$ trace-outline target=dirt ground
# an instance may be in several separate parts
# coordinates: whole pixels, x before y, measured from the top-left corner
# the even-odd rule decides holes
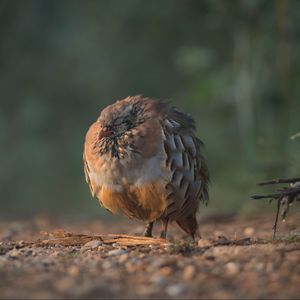
[[[143,231],[143,224],[128,220],[62,222],[40,217],[29,221],[0,222],[0,298],[7,298],[300,298],[300,215],[291,213],[286,223],[280,223],[276,240],[271,239],[274,214],[264,215],[256,218],[218,217],[201,219],[200,226],[203,239],[197,244],[191,243],[175,224],[171,226],[168,241],[151,240],[150,245],[140,244],[102,240],[98,235],[108,233],[138,235]],[[53,230],[60,228],[70,233]],[[75,237],[74,233],[86,234]],[[155,234],[161,229],[157,226]]]

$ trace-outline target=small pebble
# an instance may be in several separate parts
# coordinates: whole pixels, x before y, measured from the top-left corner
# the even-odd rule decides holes
[[[166,292],[169,296],[176,297],[183,295],[187,290],[187,285],[185,284],[175,284],[177,285],[172,285],[166,288]]]
[[[125,254],[128,252],[122,249],[114,249],[116,250],[112,250],[107,253],[109,256],[118,256],[124,254]]]
[[[163,276],[161,276],[157,274],[155,274],[150,280],[152,283],[163,286],[164,285],[168,284],[169,281]]]
[[[191,265],[189,265],[185,267],[183,271],[183,279],[188,281],[189,280],[193,279],[196,273],[196,269],[195,266]]]
[[[174,273],[174,270],[170,267],[164,267],[159,270],[161,274],[165,276],[169,276]]]
[[[9,257],[15,259],[19,258],[22,254],[20,251],[14,249],[12,250],[8,253]]]
[[[85,244],[81,247],[81,251],[83,251],[97,248],[98,247],[103,244],[98,240],[93,240],[91,241],[90,241]]]
[[[154,261],[152,265],[155,268],[161,268],[166,266],[177,265],[177,261],[178,259],[174,257],[172,258],[159,258]]]
[[[112,264],[114,263],[108,260],[104,260],[103,264],[102,262],[102,266],[104,269],[108,269],[112,267],[113,267],[114,264]]]
[[[243,232],[244,234],[244,235],[248,236],[252,236],[254,234],[255,230],[253,227],[246,227]]]
[[[136,272],[137,269],[135,264],[131,263],[132,262],[127,262],[125,265],[125,267],[128,273],[132,273]]]
[[[22,240],[18,242],[16,246],[17,249],[21,247],[24,247],[26,245],[25,241]]]
[[[80,273],[80,272],[79,268],[75,266],[71,266],[67,271],[70,276],[74,276],[74,277],[79,275]]]
[[[255,270],[258,271],[262,271],[264,268],[264,263],[260,262],[255,265]]]
[[[212,245],[212,241],[211,241],[207,239],[200,239],[198,242],[198,246],[201,247],[208,247]]]
[[[123,263],[129,259],[129,257],[128,253],[126,253],[121,255],[120,254],[119,261],[118,259],[119,263],[123,264],[121,263]]]
[[[227,274],[232,275],[236,275],[239,271],[239,267],[236,263],[232,262],[230,262],[225,265],[225,266],[227,273]]]

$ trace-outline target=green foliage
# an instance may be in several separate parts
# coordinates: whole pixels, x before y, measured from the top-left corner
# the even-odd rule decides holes
[[[1,28],[0,58],[1,62],[0,77],[1,103],[0,117],[1,165],[0,177],[1,199],[1,215],[29,215],[36,213],[100,215],[101,211],[96,201],[92,201],[82,171],[82,148],[85,132],[103,107],[114,100],[140,93],[154,98],[169,99],[180,108],[192,114],[196,120],[199,134],[205,142],[211,175],[211,202],[208,208],[210,212],[233,212],[254,209],[248,197],[255,191],[255,182],[275,177],[299,176],[300,164],[299,150],[300,139],[291,140],[289,136],[299,131],[300,91],[299,33],[300,1],[239,0],[227,1],[203,0],[178,0],[148,1],[134,0],[68,1],[34,0],[21,2],[2,0],[0,4]]]

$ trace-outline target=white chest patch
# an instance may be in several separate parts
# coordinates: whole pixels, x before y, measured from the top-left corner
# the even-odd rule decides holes
[[[125,186],[140,186],[160,180],[164,180],[167,182],[169,172],[165,167],[165,158],[159,155],[146,159],[131,160],[121,159],[111,159],[111,157],[103,155],[102,158],[102,163],[98,165],[97,172],[93,167],[89,165],[90,171],[90,179],[99,187],[105,186],[113,191],[121,192]]]

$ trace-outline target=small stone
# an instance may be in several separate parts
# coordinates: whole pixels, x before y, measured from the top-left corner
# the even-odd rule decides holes
[[[170,267],[164,267],[159,270],[161,274],[165,276],[169,276],[174,273],[173,269]]]
[[[198,246],[200,247],[204,247],[203,248],[212,246],[213,243],[211,243],[213,242],[207,239],[200,239],[198,242]]]
[[[159,260],[159,258],[154,261],[152,265],[155,268],[161,268],[167,266],[175,265],[175,266],[177,265],[177,261],[178,259],[174,257],[175,258],[160,258]]]
[[[213,242],[211,240],[205,239],[200,239],[198,242],[198,247],[204,248],[212,246]]]
[[[230,262],[225,265],[225,266],[227,273],[227,274],[232,275],[236,275],[239,271],[240,268],[239,267],[236,263],[232,262]]]
[[[260,262],[255,265],[255,270],[260,272],[261,271],[264,269],[264,263]]]
[[[80,272],[79,268],[75,266],[71,266],[67,271],[70,276],[74,276],[74,277],[79,275],[80,273]]]
[[[108,260],[104,260],[103,264],[102,262],[102,266],[105,270],[106,269],[112,268],[114,264],[112,264],[114,263]]]
[[[91,241],[90,241],[85,244],[81,247],[81,251],[92,250],[90,249],[95,249],[101,245],[102,243],[98,240],[93,240]]]
[[[125,265],[125,267],[128,273],[132,273],[136,272],[137,269],[135,264],[131,263],[132,262],[127,262]]]
[[[25,246],[26,245],[25,241],[22,240],[17,243],[16,248],[20,248]]]
[[[127,253],[120,255],[119,260],[118,259],[119,263],[123,264],[122,263],[126,262],[129,258],[129,257],[128,253]]]
[[[169,281],[163,276],[161,276],[157,274],[155,274],[150,280],[152,283],[163,286],[167,284],[168,284]]]
[[[169,296],[176,297],[183,295],[186,291],[187,289],[187,285],[185,284],[175,284],[177,285],[172,285],[166,288],[166,292]]]
[[[196,269],[195,266],[191,265],[187,266],[186,266],[183,271],[183,279],[188,281],[189,280],[193,279],[196,273]]]
[[[14,249],[12,250],[8,253],[8,254],[10,258],[16,259],[20,257],[22,253],[19,251]]]
[[[142,253],[138,255],[138,258],[142,260],[143,259],[147,256],[146,255]]]
[[[153,245],[149,245],[149,247],[145,248],[147,247],[143,247],[139,249],[139,252],[142,253],[149,253],[151,251],[150,246],[151,246]]]
[[[252,236],[254,234],[255,230],[253,227],[247,227],[246,229],[245,227],[243,234],[244,232],[244,235],[248,236]]]
[[[124,254],[125,254],[128,252],[122,249],[114,249],[116,250],[112,250],[107,253],[109,256],[118,256]]]

